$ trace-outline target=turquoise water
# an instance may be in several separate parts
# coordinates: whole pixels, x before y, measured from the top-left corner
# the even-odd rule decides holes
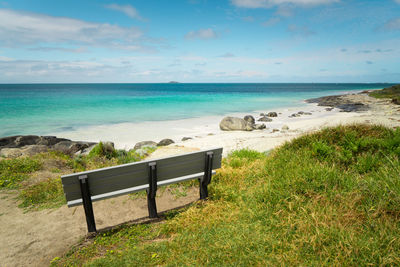
[[[159,121],[189,118],[213,115],[222,115],[235,112],[249,112],[257,110],[267,110],[283,107],[301,105],[303,100],[309,98],[342,93],[355,90],[378,89],[389,86],[389,84],[0,84],[0,137],[4,136],[24,134],[43,134],[68,130],[87,125],[100,125],[127,122]]]

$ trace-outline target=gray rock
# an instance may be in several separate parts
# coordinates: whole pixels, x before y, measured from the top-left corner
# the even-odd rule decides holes
[[[48,151],[48,147],[45,145],[29,145],[25,146],[20,149],[23,156],[32,156],[36,154],[46,152]]]
[[[269,112],[267,115],[267,117],[276,117],[279,115],[275,112]]]
[[[228,117],[223,118],[220,123],[219,125],[221,130],[228,131],[238,130],[245,131],[252,131],[253,129],[252,125],[243,119],[240,118],[227,116]]]
[[[337,108],[341,110],[341,112],[355,112],[366,111],[370,109],[368,105],[358,102],[353,101],[346,98],[345,99],[345,95],[337,95],[335,96],[328,96],[306,100],[306,102],[311,103],[318,103],[318,106],[325,106],[333,108]]]
[[[111,153],[115,150],[114,145],[114,143],[109,141],[105,141],[107,142],[102,142],[103,144],[103,149],[105,153]]]
[[[298,117],[302,116],[301,115],[297,113],[294,113],[290,115],[289,118]]]
[[[290,128],[286,125],[283,125],[281,129],[283,131],[288,131],[289,129]]]
[[[0,147],[6,147],[15,146],[15,139],[20,136],[8,136],[10,137],[6,137],[0,138]]]
[[[262,124],[255,124],[255,129],[258,130],[266,129],[266,125],[264,123]]]
[[[260,113],[259,117],[260,116],[263,117],[267,115],[264,113]]]
[[[171,139],[164,139],[160,141],[157,145],[158,146],[165,146],[169,145],[173,143],[176,143]]]
[[[272,130],[272,133],[279,132],[279,129],[276,129],[276,128]]]
[[[75,153],[76,155],[80,155],[87,156],[96,145],[97,144],[94,144],[82,150]]]
[[[140,158],[141,156],[141,158],[146,156],[150,154],[148,152],[145,148],[142,148],[135,150],[135,152]]]
[[[244,118],[245,121],[251,124],[255,124],[255,120],[253,116],[249,115],[246,115]]]
[[[39,142],[40,141],[40,137],[39,136],[31,135],[27,135],[25,136],[18,136],[15,140],[14,142],[17,147],[22,147],[28,145],[33,145]]]
[[[63,141],[59,142],[52,147],[53,150],[59,151],[65,154],[69,154],[72,155],[79,151],[81,151],[87,148],[92,145],[94,143],[82,142],[66,141]]]
[[[58,142],[65,141],[71,141],[71,140],[63,138],[58,138],[55,136],[41,136],[39,140],[36,144],[39,145],[43,145],[52,146],[58,143]]]
[[[20,148],[2,148],[0,151],[0,156],[8,158],[15,158],[21,156],[22,156],[22,152]]]
[[[260,118],[259,117],[258,121],[266,122],[270,122],[274,120],[270,119],[272,118],[266,117],[265,116]]]
[[[326,111],[331,111],[335,108],[332,107],[328,107],[330,108],[325,108]]]
[[[188,137],[184,137],[180,140],[183,141],[185,141],[193,139],[194,138]]]
[[[157,143],[153,141],[142,141],[137,143],[136,143],[134,147],[135,150],[139,149],[144,146],[149,146],[156,147],[157,145]]]

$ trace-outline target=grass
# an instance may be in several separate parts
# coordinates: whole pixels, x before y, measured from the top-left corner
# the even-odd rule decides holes
[[[124,226],[96,237],[93,241],[83,246],[73,248],[66,256],[55,260],[52,264],[56,266],[84,265],[89,266],[154,266],[158,265],[175,266],[252,266],[289,265],[318,266],[345,265],[400,265],[400,181],[399,177],[400,163],[400,131],[377,126],[353,125],[325,129],[319,132],[298,138],[267,154],[248,150],[235,151],[223,160],[223,165],[209,186],[210,201],[198,202],[184,210],[168,214],[163,224]]]
[[[26,158],[6,159],[0,160],[0,189],[4,188],[13,189],[17,188],[20,182],[26,180],[29,176],[28,174],[39,170],[42,166],[41,162],[35,158],[30,158],[24,157]]]
[[[140,154],[133,150],[129,151],[112,149],[108,148],[101,142],[86,156],[78,156],[72,157],[63,153],[52,151],[35,155],[31,157],[23,157],[12,159],[4,159],[0,161],[0,189],[17,189],[20,202],[19,207],[23,208],[28,211],[49,208],[56,208],[65,204],[65,199],[60,178],[62,174],[84,171],[133,162],[142,160],[156,149],[147,147]],[[48,175],[46,171],[53,174],[43,180],[42,175]]]
[[[378,90],[370,92],[369,95],[376,98],[390,98],[398,103],[400,103],[400,85],[395,85],[390,87],[382,89],[383,90]]]

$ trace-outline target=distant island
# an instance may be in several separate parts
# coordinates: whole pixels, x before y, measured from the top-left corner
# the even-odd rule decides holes
[[[180,82],[175,81],[171,81],[167,83],[174,84],[178,84]]]

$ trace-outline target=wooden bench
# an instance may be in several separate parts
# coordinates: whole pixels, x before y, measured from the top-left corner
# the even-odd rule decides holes
[[[149,217],[154,218],[158,217],[155,199],[158,186],[166,185],[194,179],[199,179],[200,185],[200,199],[204,199],[208,197],[208,191],[207,186],[211,181],[211,176],[216,173],[214,170],[221,167],[222,152],[222,148],[207,150],[152,160],[148,160],[100,169],[65,175],[61,177],[63,188],[67,202],[68,207],[73,207],[83,204],[89,233],[90,232],[96,232],[96,228],[92,202],[100,200],[140,191],[147,190],[147,197]]]

